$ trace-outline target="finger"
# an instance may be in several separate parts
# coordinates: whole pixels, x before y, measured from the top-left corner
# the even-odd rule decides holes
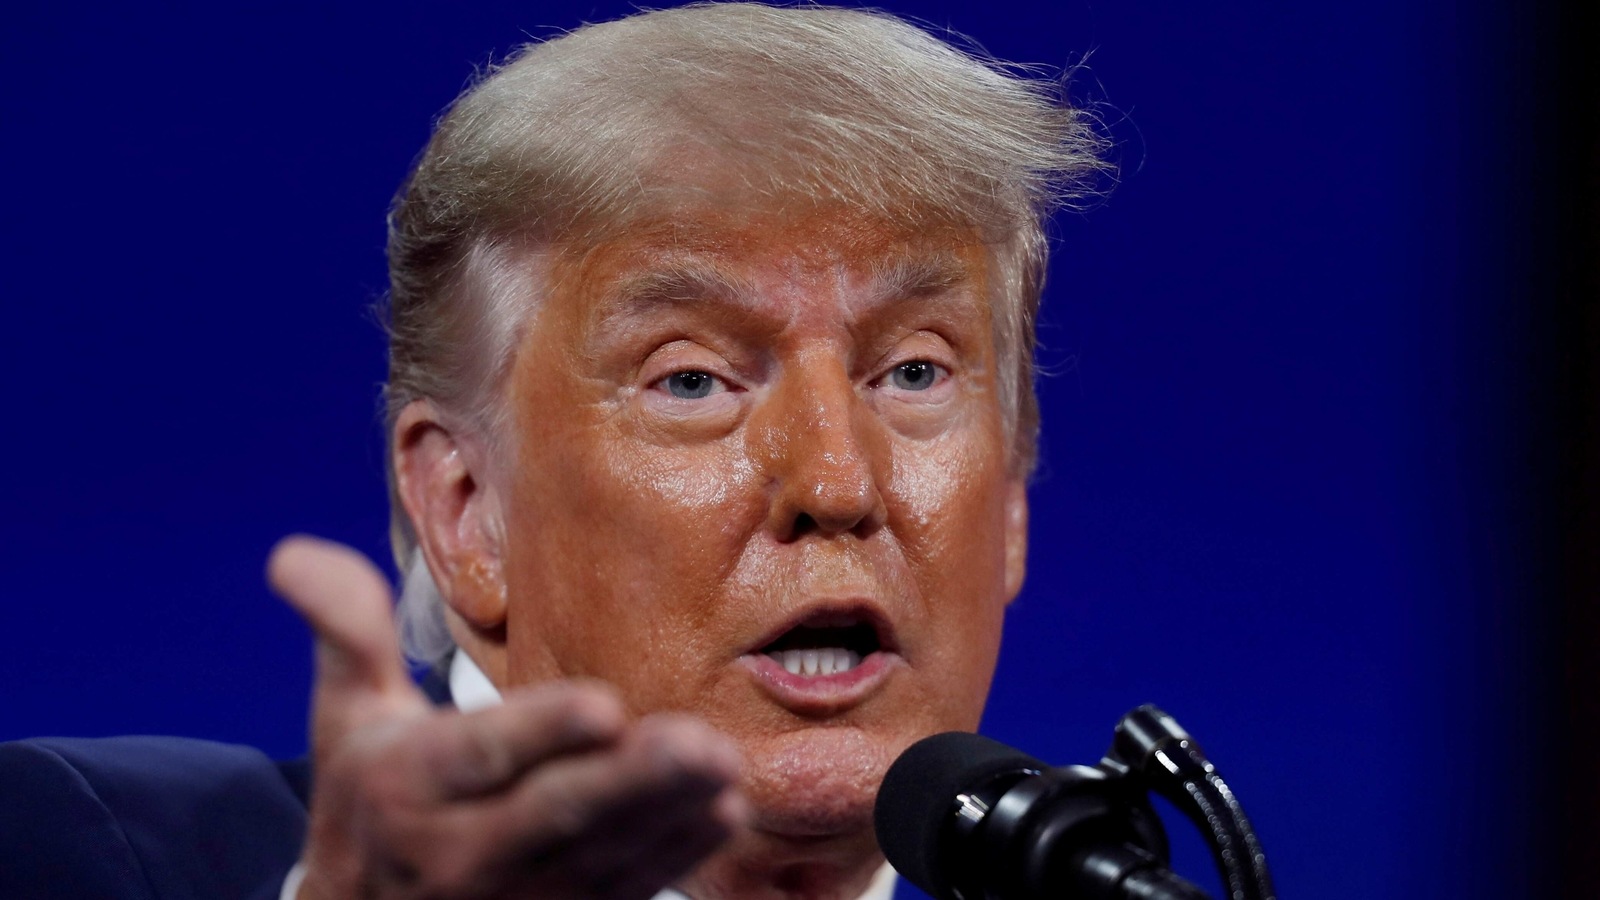
[[[612,689],[598,682],[563,681],[507,692],[503,704],[467,714],[437,717],[418,738],[424,780],[433,787],[432,796],[441,801],[470,798],[504,788],[533,768],[559,756],[592,750],[616,743],[627,724],[623,704]]]
[[[615,862],[633,862],[630,844],[616,837],[621,830],[640,835],[657,829],[670,810],[707,803],[738,780],[739,758],[728,739],[701,723],[682,717],[653,717],[636,724],[613,749],[555,759],[535,769],[502,796],[486,803],[486,822],[502,834],[515,835],[513,853],[517,846],[543,854],[560,847],[559,863],[582,857],[601,869]]]
[[[648,828],[618,827],[620,822],[635,826],[643,819],[630,807],[619,807],[614,814],[595,820],[585,834],[571,839],[525,843],[507,831],[507,822],[484,819],[481,808],[460,805],[445,807],[419,825],[404,843],[425,850],[432,865],[418,865],[443,887],[500,885],[507,896],[589,897],[598,900],[646,900],[693,869],[732,834],[732,821],[744,821],[743,813],[729,817],[725,801],[736,789],[728,788],[714,798],[692,797],[659,807]],[[439,890],[440,895],[452,895],[452,890]]]
[[[640,722],[609,746],[551,756],[526,770],[504,790],[462,802],[406,804],[419,812],[391,823],[390,845],[405,848],[400,857],[430,860],[417,868],[445,884],[526,884],[530,895],[602,897],[625,876],[624,870],[644,866],[655,875],[639,875],[643,882],[668,883],[720,839],[726,815],[717,797],[737,775],[737,759],[726,739],[697,722],[681,720]],[[671,829],[689,834],[688,846],[659,866],[635,857],[641,844],[658,842]],[[417,758],[435,757],[445,745],[432,733],[417,742],[419,723],[407,727],[409,746],[422,751]],[[382,767],[384,776],[411,790],[421,779],[393,764]],[[563,699],[584,696],[582,684],[574,687]],[[458,732],[468,716],[455,716],[452,723]],[[544,735],[545,748],[562,746]],[[540,700],[529,691],[525,704]],[[617,724],[596,720],[603,729]]]
[[[591,895],[615,898],[647,898],[691,871],[740,829],[748,826],[749,806],[737,788],[729,786],[714,794],[672,799],[667,803],[652,802],[639,808],[620,808],[598,822],[592,833],[605,836],[605,840],[577,841],[566,850],[574,868],[591,873]]]
[[[308,536],[291,536],[280,541],[268,558],[267,581],[310,625],[318,641],[317,705],[319,714],[334,711],[321,709],[326,703],[338,707],[357,701],[375,715],[396,708],[427,709],[427,702],[411,682],[399,650],[387,581],[371,562],[352,548]]]
[[[636,790],[599,812],[588,830],[589,840],[574,841],[565,854],[572,863],[612,881],[636,871],[645,882],[660,879],[655,886],[660,887],[688,870],[735,829],[745,824],[748,808],[735,788],[740,760],[728,739],[698,722],[675,716],[644,719],[631,736],[640,769]],[[646,863],[645,848],[657,848],[661,854],[651,853]]]
[[[619,876],[601,893],[612,900],[646,900],[692,871],[708,856],[719,848],[739,829],[746,825],[749,817],[748,804],[735,788],[727,788],[703,807],[686,808],[682,814],[663,822],[656,835],[639,838],[635,844],[634,864],[621,867]]]

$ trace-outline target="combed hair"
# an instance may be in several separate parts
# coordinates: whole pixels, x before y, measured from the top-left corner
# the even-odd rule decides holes
[[[499,388],[541,288],[528,260],[541,249],[583,248],[693,198],[710,180],[774,209],[840,202],[867,214],[920,227],[977,228],[992,248],[996,275],[992,286],[1001,401],[1012,433],[1011,464],[1020,475],[1032,471],[1039,415],[1033,389],[1034,324],[1047,260],[1044,220],[1056,208],[1092,197],[1104,146],[1087,114],[1064,101],[1063,85],[956,47],[884,12],[821,6],[782,7],[751,3],[699,3],[592,25],[522,48],[478,79],[446,110],[389,215],[389,378],[385,393],[390,450],[391,540],[405,583],[399,611],[405,651],[416,662],[433,665],[453,648],[438,593],[416,547],[415,531],[394,489],[393,425],[406,404],[425,398],[489,439],[502,466],[517,449],[499,441],[505,415]]]

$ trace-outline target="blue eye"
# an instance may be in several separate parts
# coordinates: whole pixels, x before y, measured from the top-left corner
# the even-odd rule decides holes
[[[717,386],[717,377],[705,372],[691,370],[672,374],[666,377],[663,382],[667,390],[672,396],[682,399],[700,399],[711,395]]]
[[[936,364],[923,360],[916,360],[899,365],[890,372],[889,381],[896,388],[913,391],[922,391],[931,388],[938,380],[941,369]]]

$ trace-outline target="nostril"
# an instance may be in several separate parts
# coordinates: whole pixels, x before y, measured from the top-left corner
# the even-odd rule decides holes
[[[806,535],[820,530],[819,524],[809,513],[801,512],[795,518],[789,530],[789,535],[790,540],[800,538]]]

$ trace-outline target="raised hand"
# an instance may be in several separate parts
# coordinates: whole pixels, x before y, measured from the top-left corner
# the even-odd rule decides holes
[[[661,715],[629,722],[619,699],[603,684],[567,681],[506,692],[503,705],[468,714],[434,708],[409,679],[396,643],[387,582],[369,561],[348,547],[312,538],[290,537],[277,545],[268,563],[268,581],[309,623],[317,636],[317,677],[313,700],[312,742],[315,777],[299,900],[366,898],[592,898],[644,900],[692,868],[745,821],[745,805],[735,788],[739,757],[728,740],[694,719]]]

